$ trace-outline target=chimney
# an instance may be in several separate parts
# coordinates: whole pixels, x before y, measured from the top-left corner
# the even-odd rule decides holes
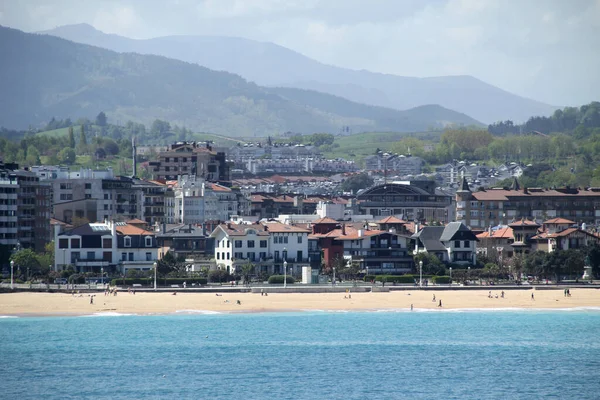
[[[267,232],[268,232],[268,226],[266,223],[264,226],[264,231]]]
[[[364,230],[360,229],[358,231],[358,237],[363,237],[363,231]]]
[[[341,229],[342,227],[342,235],[346,235],[346,229],[345,224],[342,224]]]
[[[231,230],[232,228],[231,223],[228,222],[227,224],[227,228]]]
[[[491,237],[492,237],[492,229],[491,224],[488,228],[488,236]]]

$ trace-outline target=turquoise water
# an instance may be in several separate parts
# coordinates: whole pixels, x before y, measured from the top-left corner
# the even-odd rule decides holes
[[[528,399],[547,398],[598,399],[600,395],[600,311],[494,311],[466,312],[277,313],[200,315],[72,317],[0,319],[0,374],[2,383],[0,398],[21,399],[109,398],[114,399],[163,398],[258,399],[374,399],[385,398],[434,399]]]

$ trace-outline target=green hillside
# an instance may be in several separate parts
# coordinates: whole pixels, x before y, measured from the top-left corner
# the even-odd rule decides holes
[[[415,117],[405,112],[379,108],[346,101],[331,108],[326,106],[333,96],[311,92],[309,100],[304,93],[294,95],[292,88],[283,95],[278,91],[258,86],[230,73],[214,71],[197,65],[158,56],[127,53],[122,54],[45,35],[30,34],[0,26],[0,48],[3,54],[11,54],[0,65],[0,79],[3,83],[3,89],[0,93],[0,123],[7,128],[20,128],[45,123],[52,118],[85,117],[92,119],[101,111],[105,112],[111,121],[135,121],[149,125],[157,118],[201,132],[212,132],[233,137],[251,137],[272,135],[288,131],[303,133],[324,132],[338,133],[343,127],[349,127],[352,132],[375,131],[416,131],[439,127],[449,123],[464,124],[464,115],[447,110],[450,116],[443,119]]]

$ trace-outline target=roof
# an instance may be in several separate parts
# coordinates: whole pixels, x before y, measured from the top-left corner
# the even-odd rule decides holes
[[[381,224],[405,224],[408,222],[394,216],[390,216],[377,221],[376,222],[376,223]]]
[[[495,239],[513,238],[513,229],[508,226],[493,230],[491,232],[491,235],[489,231],[487,231],[483,232],[477,235],[477,238],[480,239],[492,238]]]
[[[313,224],[336,224],[339,223],[335,220],[331,218],[327,217],[324,217],[313,221]]]
[[[575,222],[567,219],[561,218],[554,218],[543,222],[543,224],[575,224]]]
[[[576,232],[580,232],[598,239],[600,239],[598,236],[590,232],[577,228],[568,228],[558,232],[554,233],[550,233],[546,235],[547,238],[564,237]]]
[[[101,223],[88,223],[64,232],[59,235],[60,236],[96,236],[111,235],[112,233],[110,228],[107,224]]]
[[[536,190],[524,188],[519,190],[491,188],[484,191],[473,192],[472,197],[477,200],[484,201],[506,201],[510,198],[526,198],[549,197],[574,197],[578,196],[595,197],[600,198],[600,191],[588,189],[589,190],[567,189],[544,189]]]
[[[473,239],[477,240],[476,236],[473,233],[468,227],[461,222],[449,222],[444,228],[444,230],[439,240],[442,241],[449,241],[454,239],[457,233],[463,232],[462,240],[473,240]]]
[[[534,221],[532,221],[523,219],[523,220],[512,222],[508,224],[508,226],[513,227],[537,227],[541,226]]]
[[[460,185],[458,189],[458,191],[463,191],[468,192],[470,191],[469,186],[467,182],[466,177],[463,176],[462,180],[461,181]]]
[[[156,234],[152,231],[149,231],[127,223],[128,224],[118,224],[117,222],[116,226],[116,230],[117,234],[124,235],[142,235],[146,236]]]
[[[311,230],[303,228],[297,226],[285,224],[277,222],[262,223],[267,228],[268,232],[273,232],[277,233],[286,232],[309,233]]]
[[[269,232],[264,229],[264,225],[260,224],[237,224],[228,223],[224,224],[221,224],[216,227],[211,236],[213,236],[218,229],[222,230],[226,234],[229,236],[246,236],[248,230],[252,230],[256,231],[256,236],[269,236]]]

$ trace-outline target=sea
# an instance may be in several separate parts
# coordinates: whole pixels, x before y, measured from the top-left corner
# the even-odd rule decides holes
[[[112,313],[73,317],[0,317],[0,399],[365,399],[600,399],[600,308],[555,310],[461,310],[431,311],[385,310],[366,312],[341,312],[321,311],[218,314],[199,310],[185,310],[171,315],[125,315]]]

